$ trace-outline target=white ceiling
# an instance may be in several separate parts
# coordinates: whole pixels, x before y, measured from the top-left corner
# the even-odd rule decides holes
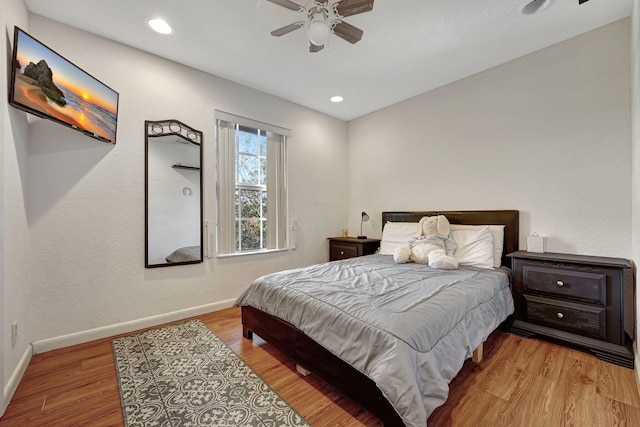
[[[591,0],[581,5],[575,0],[553,0],[545,10],[533,15],[524,15],[520,11],[529,0],[375,0],[373,11],[349,17],[345,21],[365,31],[360,43],[352,45],[332,34],[327,48],[317,53],[309,53],[306,31],[302,29],[278,38],[272,37],[269,32],[300,19],[300,14],[263,0],[24,0],[32,12],[291,101],[344,120],[350,120],[602,26],[630,15],[632,0]],[[163,17],[175,28],[174,35],[164,36],[152,32],[144,22],[151,17]],[[332,104],[328,98],[338,94],[344,96],[344,103]],[[64,49],[50,46],[63,55]],[[291,0],[303,5],[306,0]]]

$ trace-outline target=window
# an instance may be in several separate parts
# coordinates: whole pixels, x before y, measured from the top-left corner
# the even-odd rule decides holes
[[[218,189],[217,254],[222,255],[261,251],[286,249],[287,236],[286,199],[286,142],[289,131],[284,129],[217,111],[217,146],[218,156],[217,181]]]

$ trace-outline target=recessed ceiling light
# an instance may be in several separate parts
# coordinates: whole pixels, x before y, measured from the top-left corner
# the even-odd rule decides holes
[[[173,29],[164,19],[160,18],[149,18],[146,22],[149,27],[155,31],[161,34],[169,34],[173,33]]]
[[[345,99],[341,96],[337,95],[338,96],[332,96],[330,99],[331,102],[335,103],[339,103],[343,101]]]

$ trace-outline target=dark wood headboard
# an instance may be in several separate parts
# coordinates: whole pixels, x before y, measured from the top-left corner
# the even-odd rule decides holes
[[[506,254],[519,250],[519,210],[487,210],[485,211],[416,211],[394,212],[382,212],[382,223],[383,227],[386,222],[418,222],[424,216],[444,215],[451,224],[482,225],[505,225],[503,254],[502,255],[502,265],[506,266],[510,266],[510,259],[506,258]]]

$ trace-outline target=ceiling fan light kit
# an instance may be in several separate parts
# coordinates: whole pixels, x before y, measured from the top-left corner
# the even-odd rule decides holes
[[[322,46],[326,43],[328,39],[330,34],[330,30],[329,26],[325,23],[325,19],[324,14],[320,13],[315,13],[311,20],[309,24],[309,42],[317,46]]]
[[[318,52],[323,49],[332,33],[353,45],[362,39],[363,31],[343,21],[343,18],[370,11],[373,7],[374,0],[307,0],[305,7],[290,0],[266,0],[283,7],[306,15],[305,19],[285,26],[272,31],[271,36],[279,37],[303,27],[307,27],[309,46],[309,52]]]

